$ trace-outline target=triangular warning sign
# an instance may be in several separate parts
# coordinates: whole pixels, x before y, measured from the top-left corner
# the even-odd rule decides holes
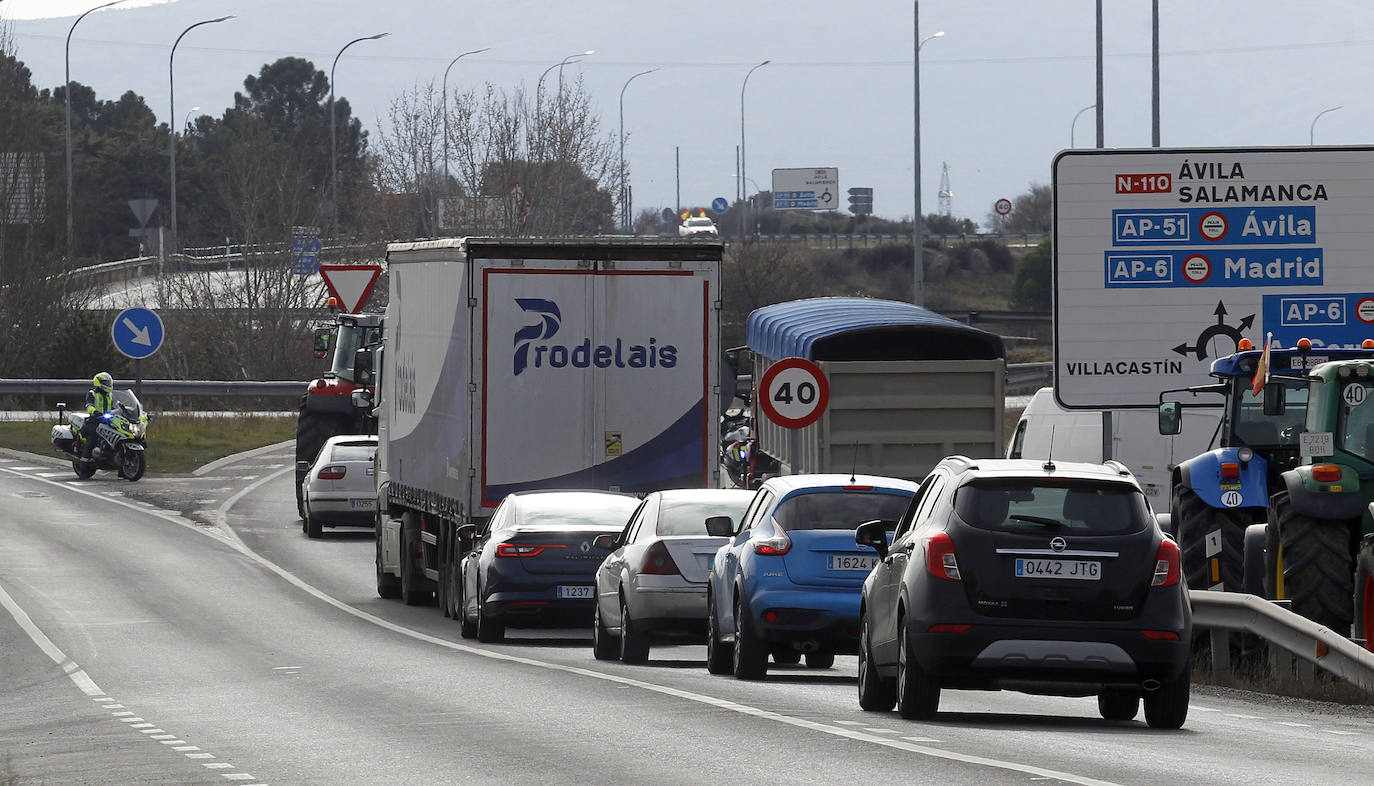
[[[331,294],[337,299],[340,307],[346,313],[358,313],[370,294],[383,269],[379,265],[336,265],[320,264],[319,269],[320,275]]]

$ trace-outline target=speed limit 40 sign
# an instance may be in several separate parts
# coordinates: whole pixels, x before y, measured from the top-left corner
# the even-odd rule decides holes
[[[764,374],[759,387],[761,408],[769,420],[784,428],[799,429],[815,423],[824,412],[828,404],[829,394],[828,382],[824,374],[816,364],[803,358],[787,358],[772,364]]]

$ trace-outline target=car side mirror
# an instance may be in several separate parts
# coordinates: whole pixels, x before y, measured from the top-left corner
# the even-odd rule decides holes
[[[370,408],[373,402],[371,392],[362,388],[353,390],[350,396],[350,401],[355,408],[364,409]]]
[[[311,462],[301,460],[303,461],[296,461],[295,468],[297,472],[306,472],[308,473],[311,467]]]
[[[591,543],[593,547],[609,550],[614,550],[619,545],[618,540],[618,535],[606,533],[596,536]]]
[[[1264,385],[1263,390],[1263,415],[1268,416],[1280,416],[1284,414],[1286,409],[1286,386],[1281,382],[1271,382]]]
[[[712,516],[705,520],[706,531],[709,536],[718,537],[728,537],[733,534],[734,526],[733,520],[728,516]]]
[[[1178,435],[1181,431],[1181,404],[1176,401],[1160,402],[1158,409],[1158,430],[1161,435]]]
[[[477,528],[475,524],[471,523],[467,523],[456,528],[455,533],[460,540],[472,540],[477,534]]]
[[[373,386],[373,352],[371,348],[360,348],[354,352],[354,380],[356,384],[363,386]]]
[[[328,353],[331,347],[332,339],[332,330],[329,328],[318,328],[314,331],[313,340],[313,350],[317,358],[324,358]]]
[[[878,554],[880,558],[885,558],[888,553],[887,533],[889,521],[884,520],[871,520],[859,525],[855,531],[855,541],[857,545],[873,548]]]

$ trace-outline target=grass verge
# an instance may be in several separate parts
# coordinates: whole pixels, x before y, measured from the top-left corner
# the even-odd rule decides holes
[[[148,472],[153,473],[188,473],[218,458],[295,438],[295,416],[198,416],[169,414],[156,416],[148,429]],[[50,444],[52,421],[28,422],[0,422],[0,447],[43,455],[65,457]]]

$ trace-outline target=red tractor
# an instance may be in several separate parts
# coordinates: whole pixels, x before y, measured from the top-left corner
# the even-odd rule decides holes
[[[321,447],[329,437],[341,434],[371,433],[375,431],[375,421],[366,410],[354,406],[350,395],[359,388],[374,389],[371,378],[360,379],[355,366],[355,355],[358,349],[379,342],[381,338],[382,314],[339,314],[335,328],[320,328],[315,331],[314,348],[317,357],[324,358],[332,347],[334,352],[331,371],[310,382],[300,401],[296,437],[296,477],[295,490],[298,515],[304,517],[302,484]]]

